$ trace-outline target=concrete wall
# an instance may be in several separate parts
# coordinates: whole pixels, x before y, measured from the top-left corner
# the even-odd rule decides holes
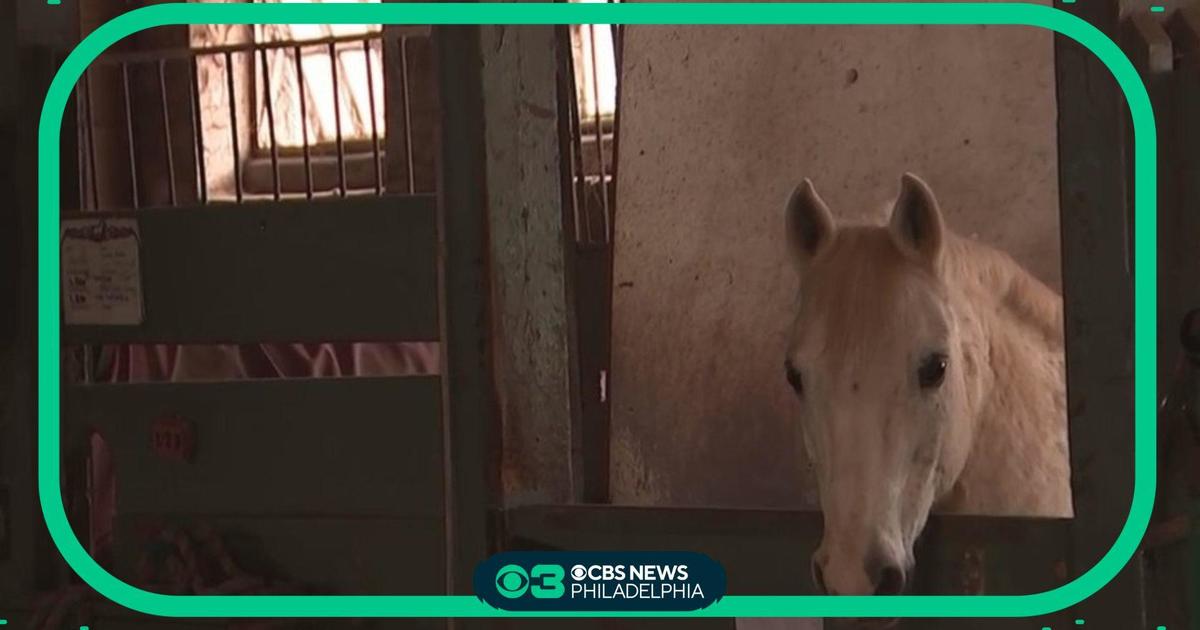
[[[1056,111],[1051,33],[1016,27],[631,27],[626,32],[615,247],[612,382],[614,501],[628,503],[800,507],[814,500],[806,468],[788,419],[795,406],[781,365],[797,280],[783,253],[782,212],[786,197],[802,177],[810,176],[841,221],[882,221],[904,170],[925,176],[938,194],[952,229],[1002,247],[1057,289],[1060,279],[1056,158]]]

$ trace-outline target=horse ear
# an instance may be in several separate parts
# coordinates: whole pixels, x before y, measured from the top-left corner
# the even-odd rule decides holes
[[[937,201],[931,189],[922,179],[911,173],[905,173],[901,180],[901,191],[892,212],[889,227],[894,240],[902,250],[932,265],[937,261],[942,249],[945,228],[942,215]]]
[[[811,181],[806,177],[790,196],[786,209],[786,226],[788,245],[792,255],[801,266],[806,265],[825,249],[832,240],[836,228],[832,214],[826,204],[817,193]]]

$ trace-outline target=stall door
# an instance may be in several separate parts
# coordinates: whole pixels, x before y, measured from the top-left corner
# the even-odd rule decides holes
[[[171,558],[180,548],[163,531],[185,531],[198,555],[208,540],[220,540],[225,550],[205,556],[231,558],[246,575],[280,591],[322,594],[445,594],[445,553],[442,397],[437,367],[398,360],[364,359],[361,348],[403,349],[415,343],[437,355],[437,207],[432,196],[384,196],[322,201],[215,206],[67,216],[63,220],[64,345],[89,348],[86,378],[64,385],[64,424],[69,448],[94,453],[100,443],[113,474],[98,479],[94,461],[88,483],[92,522],[109,513],[111,540],[88,541],[116,575],[133,584],[154,583],[156,590],[193,587],[171,583]],[[334,377],[291,374],[253,375],[253,356],[271,356],[270,348],[316,348],[321,344],[343,348],[338,368],[315,366],[312,373],[342,372]],[[220,347],[246,358],[228,378],[211,378],[211,366],[180,366],[181,350]],[[166,357],[149,378],[129,378],[130,365],[102,365],[98,358],[113,355]],[[438,627],[443,621],[374,621],[366,627]]]

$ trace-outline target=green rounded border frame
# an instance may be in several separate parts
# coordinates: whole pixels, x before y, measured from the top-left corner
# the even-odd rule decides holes
[[[1147,90],[1132,63],[1111,39],[1082,19],[1052,7],[1023,3],[687,3],[615,4],[517,3],[409,3],[364,5],[240,4],[160,4],[125,13],[95,30],[71,52],[52,81],[43,106],[38,133],[37,305],[38,491],[48,532],[70,567],[98,593],[124,607],[150,615],[170,617],[648,617],[1028,617],[1058,612],[1091,596],[1113,579],[1132,557],[1148,525],[1156,486],[1155,420],[1156,414],[1156,124]],[[474,596],[172,596],[145,591],[121,581],[95,562],[76,538],[68,522],[60,491],[60,311],[58,234],[60,227],[60,133],[66,104],[85,68],[113,43],[135,32],[162,25],[259,23],[509,24],[862,25],[1008,25],[1041,27],[1073,39],[1091,51],[1110,70],[1125,95],[1135,131],[1134,307],[1135,389],[1135,481],[1130,514],[1114,544],[1094,567],[1068,584],[1049,591],[1027,595],[861,597],[797,596],[727,596],[704,610],[683,613],[610,612],[604,613],[512,613],[492,608]]]

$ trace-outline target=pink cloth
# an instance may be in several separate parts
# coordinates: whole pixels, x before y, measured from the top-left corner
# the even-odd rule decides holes
[[[402,376],[439,374],[439,344],[435,342],[391,343],[192,345],[151,345],[107,346],[102,348],[96,381],[115,383],[204,381],[267,378],[325,378],[355,376]]]

